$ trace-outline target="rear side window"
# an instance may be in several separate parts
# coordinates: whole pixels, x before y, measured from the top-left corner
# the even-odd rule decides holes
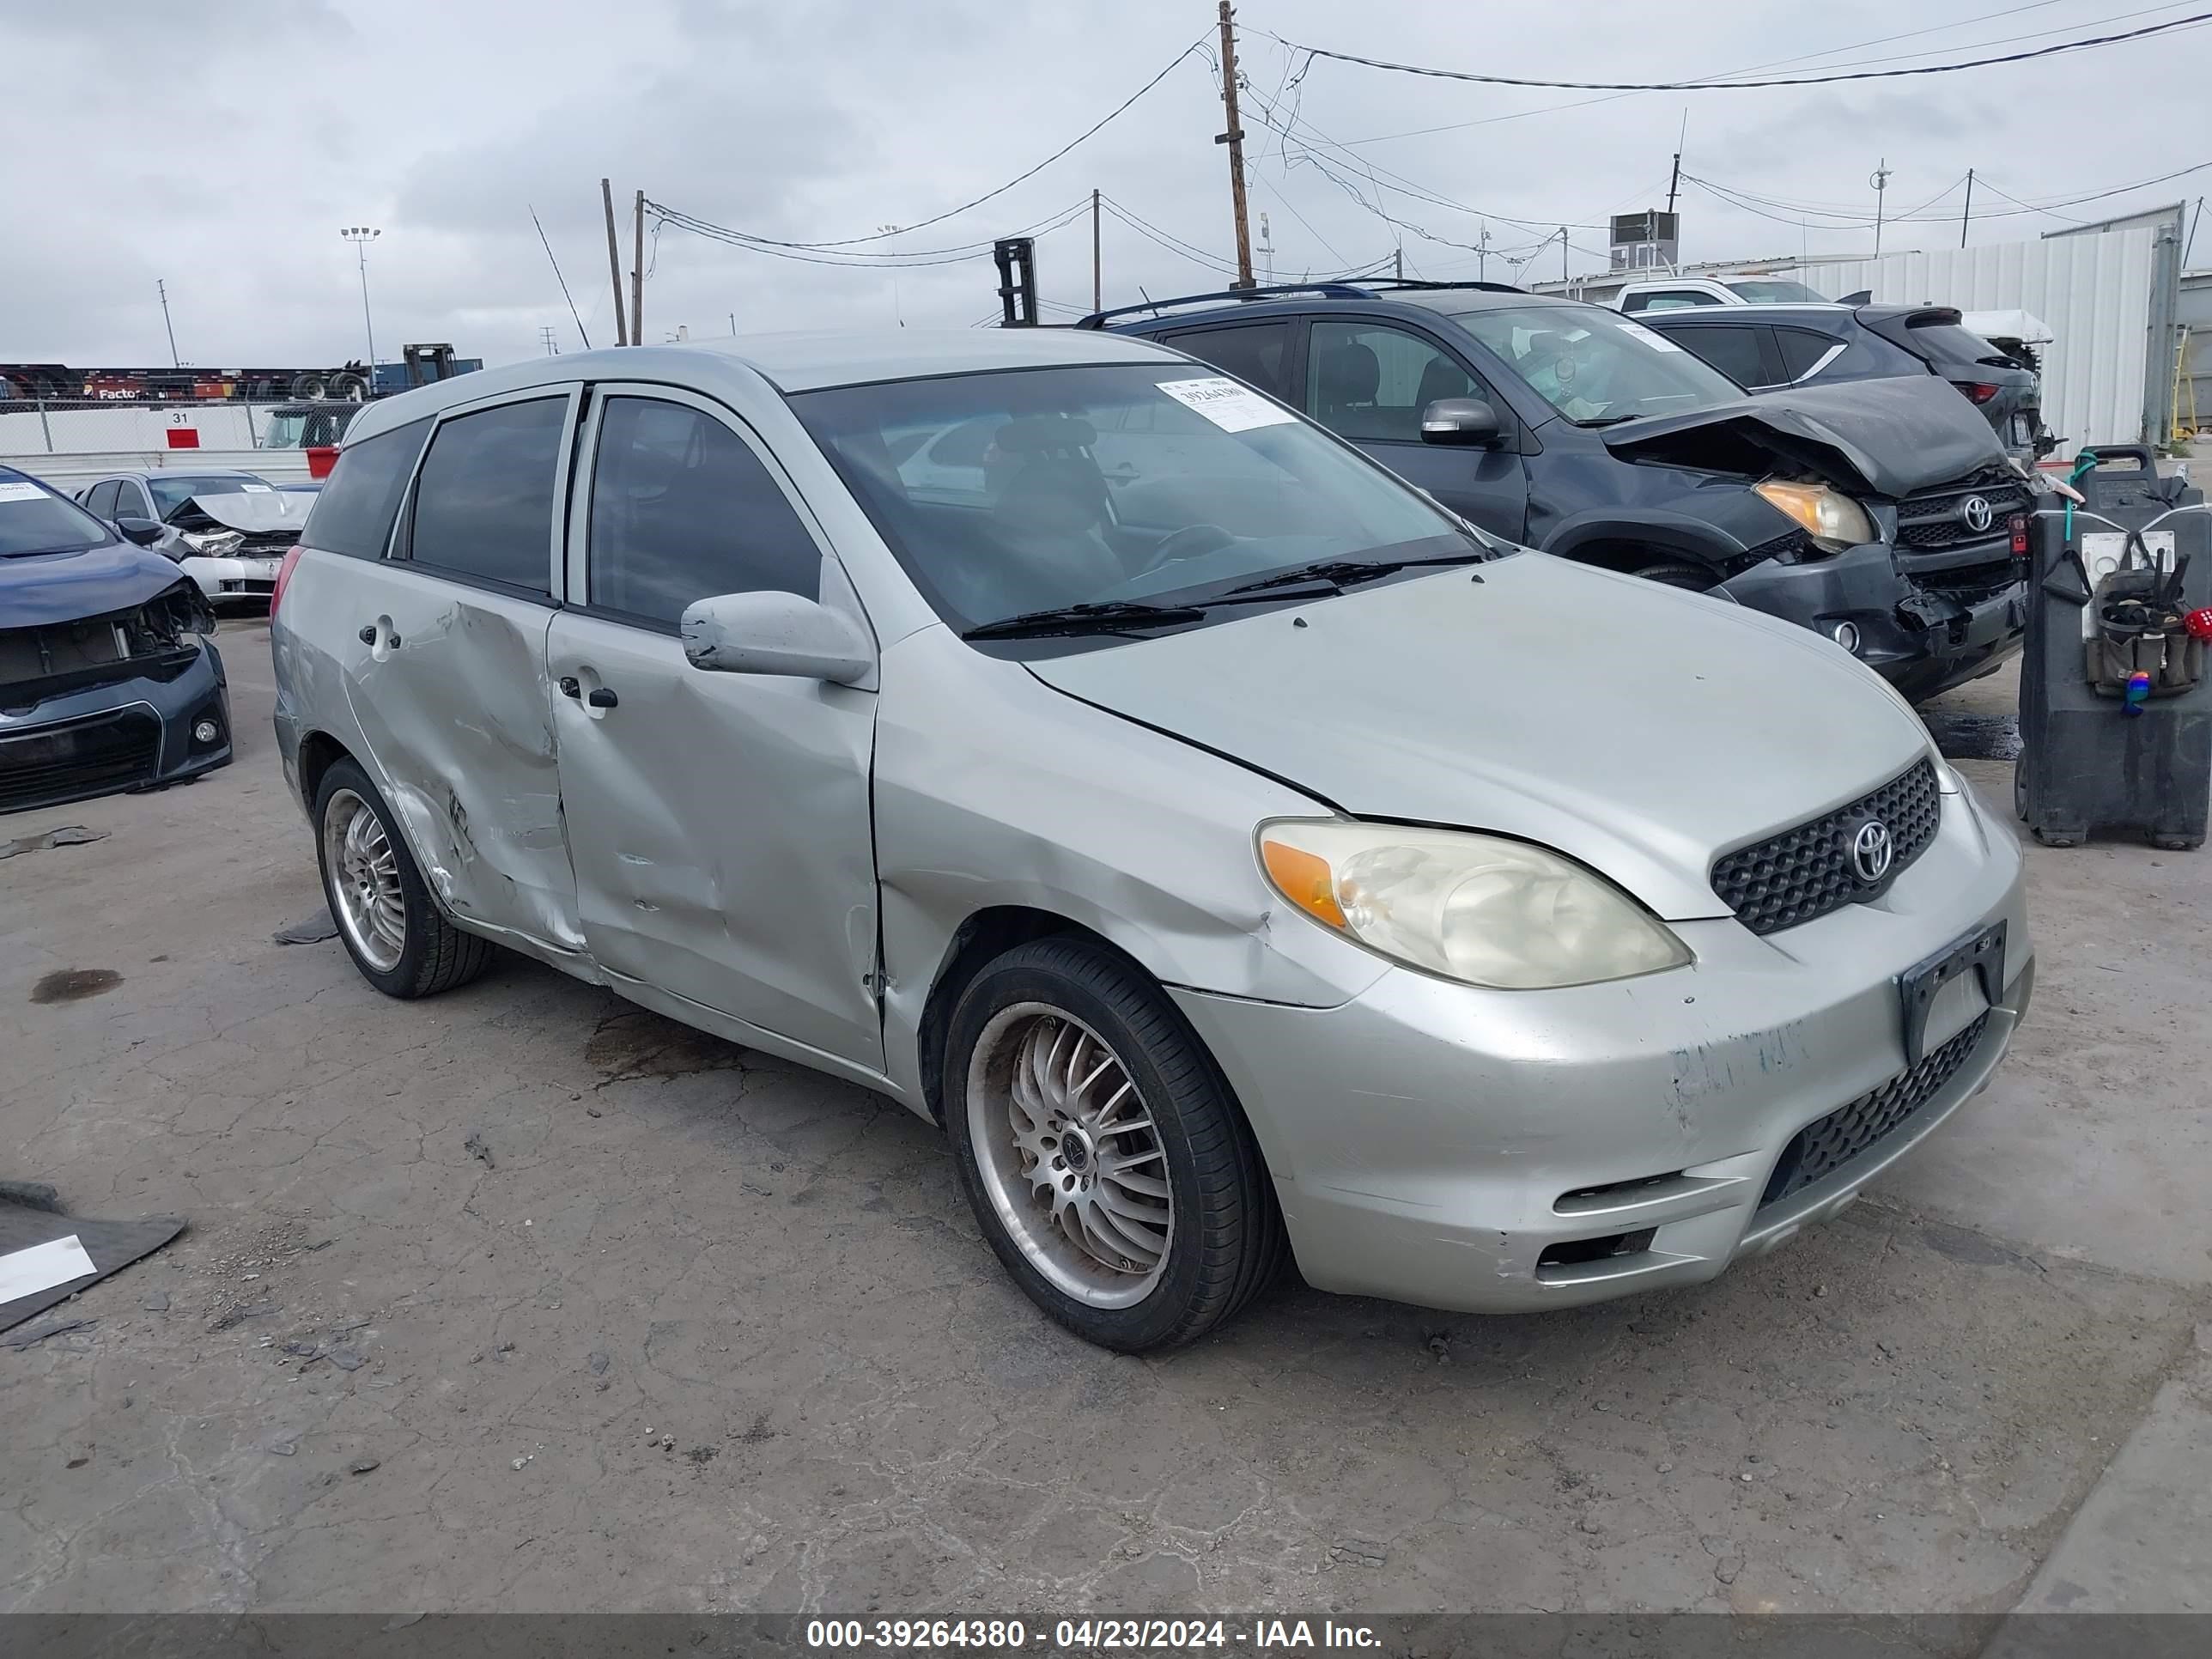
[[[1778,327],[1775,333],[1788,379],[1792,381],[1803,378],[1843,343],[1811,331],[1790,327]]]
[[[414,562],[538,595],[550,596],[551,540],[560,443],[570,399],[556,396],[505,404],[446,421],[437,428],[418,477],[409,540],[409,556]]]
[[[1751,326],[1730,325],[1698,325],[1661,331],[1746,388],[1767,384],[1774,378],[1765,368],[1759,336],[1766,331]]]
[[[306,545],[351,557],[373,560],[383,557],[404,489],[432,422],[426,418],[345,447],[338,457],[333,471],[318,496],[301,536]]]
[[[590,605],[673,628],[688,605],[702,597],[740,592],[782,591],[814,599],[819,593],[821,552],[772,476],[746,443],[722,422],[690,406],[652,398],[611,398],[602,416],[592,489],[587,555]]]
[[[1178,332],[1164,337],[1164,342],[1186,352],[1281,400],[1286,398],[1286,361],[1291,325],[1285,321]]]

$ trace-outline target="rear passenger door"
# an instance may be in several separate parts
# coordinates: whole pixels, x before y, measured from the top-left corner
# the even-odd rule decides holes
[[[1528,491],[1514,411],[1466,361],[1426,333],[1380,321],[1322,317],[1310,321],[1304,402],[1308,414],[1455,512],[1493,534],[1518,543],[1526,536]],[[1501,441],[1491,447],[1429,445],[1419,435],[1420,414],[1428,404],[1446,398],[1473,398],[1490,404],[1501,422]]]
[[[568,604],[552,623],[550,648],[562,797],[583,935],[601,969],[875,1072],[884,1055],[874,985],[877,920],[870,783],[876,697],[872,691],[799,678],[699,670],[687,661],[678,625],[684,608],[701,598],[741,592],[785,591],[860,616],[856,597],[773,454],[734,414],[706,398],[661,386],[595,386],[570,519]]]
[[[456,916],[568,951],[583,945],[564,831],[545,657],[547,631],[555,612],[561,520],[580,388],[569,385],[544,387],[447,411],[432,425],[392,533],[389,557],[362,561],[343,585],[345,613],[337,617],[347,693],[387,800],[400,817],[425,875]]]

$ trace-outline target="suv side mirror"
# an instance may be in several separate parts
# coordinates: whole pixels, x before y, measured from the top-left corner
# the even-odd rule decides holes
[[[1426,406],[1420,417],[1421,438],[1426,444],[1491,447],[1501,442],[1502,430],[1498,415],[1488,402],[1474,398],[1451,398],[1435,400]]]
[[[686,657],[695,667],[709,671],[787,676],[851,685],[867,678],[875,666],[875,645],[858,623],[811,599],[779,590],[717,595],[696,601],[684,611],[679,624]]]
[[[116,530],[126,539],[141,547],[153,547],[163,538],[163,526],[156,521],[137,517],[123,517],[113,521]]]

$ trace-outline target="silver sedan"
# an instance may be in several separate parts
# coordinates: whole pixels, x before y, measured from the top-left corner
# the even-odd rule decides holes
[[[1092,1341],[1133,1351],[1192,1340],[1243,1307],[1290,1255],[1314,1285],[1476,1311],[1553,1308],[1709,1278],[1836,1211],[1988,1081],[2027,1004],[2033,972],[2015,843],[1939,758],[1911,709],[1838,647],[1764,616],[1492,542],[1291,410],[1168,349],[1115,336],[1058,330],[787,337],[545,359],[403,394],[363,411],[281,582],[273,615],[280,739],[345,945],[372,984],[413,998],[471,979],[504,945],[703,1030],[857,1081],[944,1125],[985,1238],[1039,1306]]]

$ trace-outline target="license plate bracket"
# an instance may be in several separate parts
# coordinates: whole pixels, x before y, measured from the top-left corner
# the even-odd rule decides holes
[[[1923,1058],[1929,1012],[1938,993],[1952,981],[1970,971],[1977,975],[1984,1000],[1992,1008],[1999,1003],[2006,953],[2008,922],[2001,920],[1955,943],[1898,976],[1903,1027],[1904,1053],[1908,1067],[1918,1065]]]

